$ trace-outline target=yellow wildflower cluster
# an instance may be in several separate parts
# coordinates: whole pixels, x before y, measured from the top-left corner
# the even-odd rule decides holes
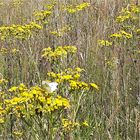
[[[137,28],[135,32],[138,34],[136,35],[140,35],[140,28],[138,28],[138,30]]]
[[[14,96],[9,99],[9,97],[7,100],[6,96],[2,96],[3,98],[3,103],[0,104],[0,114],[1,118],[5,118],[3,117],[8,113],[15,115],[18,117],[25,117],[33,115],[37,115],[40,113],[45,113],[54,112],[55,110],[62,109],[66,109],[70,108],[70,104],[68,100],[69,99],[64,98],[61,96],[50,93],[47,89],[42,88],[38,86],[35,86],[28,89],[24,84],[20,84],[18,87],[14,86],[9,89],[9,92],[13,93]],[[1,121],[1,123],[5,120]],[[3,94],[5,94],[4,92]]]
[[[62,125],[64,130],[66,131],[70,131],[77,127],[79,127],[81,125],[77,122],[75,122],[68,119],[62,119]]]
[[[51,79],[56,81],[58,83],[64,83],[62,84],[66,83],[68,84],[70,89],[75,90],[84,90],[95,89],[99,90],[99,88],[95,83],[91,83],[89,84],[85,82],[79,80],[81,76],[81,71],[82,73],[83,69],[81,69],[77,67],[78,68],[73,69],[69,68],[64,71],[60,73],[49,72],[48,75]]]
[[[24,39],[28,38],[27,39],[31,36],[33,31],[35,32],[40,30],[41,29],[43,28],[38,24],[34,22],[30,22],[29,24],[21,25],[14,25],[14,24],[10,26],[1,26],[0,29],[0,39],[3,40],[16,38],[17,39]]]
[[[76,128],[81,127],[79,126],[89,127],[89,125],[87,121],[85,119],[83,122],[79,123],[80,122],[75,122],[69,119],[62,119],[62,125],[64,130],[67,131],[71,131]]]
[[[0,53],[3,54],[9,54],[9,53],[14,55],[19,53],[19,49],[13,48],[14,49],[8,48],[8,49],[3,47],[0,49]]]
[[[22,83],[18,86],[12,86],[9,90],[9,92],[16,92],[16,91],[20,92],[27,91],[28,90],[26,86]]]
[[[52,0],[50,4],[47,4],[43,6],[48,10],[53,10],[53,9],[57,3],[55,0],[54,1]]]
[[[6,48],[3,47],[0,49],[0,53],[5,54],[7,54],[8,50]]]
[[[44,49],[43,48],[43,52],[42,57],[43,57],[49,60],[49,61],[54,60],[56,60],[63,57],[66,57],[68,53],[72,53],[72,54],[76,52],[77,50],[78,49],[74,46],[65,46],[61,47],[63,46],[58,46],[53,52],[53,49],[49,47]]]
[[[4,84],[8,82],[6,79],[3,79],[4,78],[0,79],[0,84]],[[0,76],[1,76],[1,73]],[[1,78],[1,77],[0,78]]]
[[[15,7],[19,7],[23,4],[24,0],[14,0],[10,3]]]
[[[85,2],[82,3],[76,6],[75,7],[71,5],[66,8],[66,11],[70,12],[68,13],[73,13],[83,10],[91,5],[89,4],[91,3]]]
[[[5,122],[5,118],[4,117],[6,113],[6,112],[3,108],[1,102],[0,105],[0,124]]]
[[[20,51],[19,50],[15,48],[11,50],[12,54],[16,54]]]
[[[117,22],[120,23],[130,20],[132,20],[130,21],[134,20],[138,19],[137,15],[135,14],[140,13],[140,7],[135,5],[130,5],[126,8],[123,8],[121,12],[120,13],[120,14],[116,19]]]
[[[98,40],[98,44],[101,46],[108,46],[106,47],[111,46],[112,46],[112,42],[111,42],[107,40]]]
[[[104,46],[110,46],[113,44],[111,43],[116,39],[118,39],[122,41],[127,41],[124,39],[127,39],[132,40],[137,38],[137,34],[138,36],[140,33],[140,29],[138,28],[139,22],[140,6],[136,5],[127,5],[127,7],[122,9],[119,15],[117,16],[116,21],[119,25],[119,30],[116,32],[110,35],[109,34],[109,38],[110,36],[109,41],[111,37],[111,40],[112,42],[110,42],[107,40],[99,40],[98,43],[99,45]]]
[[[54,80],[56,80],[56,82],[61,83],[72,80],[78,80],[79,79],[81,75],[79,74],[84,70],[78,67],[74,69],[70,68],[64,70],[64,71],[60,73],[48,72],[50,73],[46,74]]]
[[[82,125],[86,127],[89,127],[89,125],[87,121],[85,120],[86,121],[82,122]]]
[[[72,90],[81,90],[79,89],[84,90],[89,90],[88,84],[82,81],[78,81],[70,80],[69,83]]]
[[[4,121],[5,123],[4,118],[0,118],[0,124],[4,123]]]
[[[127,31],[122,30],[117,33],[111,34],[110,37],[112,38],[116,38],[120,39],[124,38],[128,39],[132,38],[132,34],[125,32]]]
[[[95,89],[99,90],[99,88],[95,83],[91,83],[88,85],[92,88],[96,88]]]
[[[66,32],[70,31],[71,28],[69,26],[65,26],[65,27],[58,29],[58,31],[52,31],[49,33],[58,37],[62,37]]]
[[[22,138],[23,134],[24,133],[19,131],[15,131],[14,130],[13,135],[18,138]]]
[[[130,5],[130,11],[134,13],[140,13],[140,6],[136,5]]]
[[[46,10],[42,10],[42,11],[35,12],[34,14],[36,21],[39,21],[44,22],[48,17],[49,16],[50,16],[52,12],[47,10],[46,12]]]
[[[85,82],[81,81],[78,81],[70,80],[69,83],[72,90],[87,90],[94,89],[99,90],[99,88],[95,83],[91,83],[89,84]]]

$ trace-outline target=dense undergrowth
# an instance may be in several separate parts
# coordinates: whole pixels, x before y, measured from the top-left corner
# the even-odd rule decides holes
[[[109,140],[139,140],[140,138],[140,45],[140,7],[138,3],[134,1],[120,0],[101,1],[93,0],[84,2],[80,0],[72,1],[33,0],[11,0],[7,1],[1,0],[0,3],[0,68],[0,139],[5,140],[60,140]]]

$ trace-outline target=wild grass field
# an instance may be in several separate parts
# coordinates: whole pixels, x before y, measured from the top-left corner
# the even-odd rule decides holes
[[[140,0],[0,0],[0,140],[140,140],[140,4]]]

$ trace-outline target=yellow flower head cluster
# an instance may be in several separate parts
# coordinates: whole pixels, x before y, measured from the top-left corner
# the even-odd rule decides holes
[[[111,46],[113,41],[115,41],[115,39],[119,40],[120,41],[132,40],[137,38],[136,35],[139,35],[140,31],[140,30],[137,25],[139,25],[139,18],[140,10],[140,6],[136,5],[129,5],[128,3],[127,7],[122,9],[119,15],[116,19],[117,23],[119,23],[119,30],[116,32],[110,35],[109,36],[109,40],[111,39],[112,42],[110,42],[107,40],[99,40],[98,43],[99,45],[104,46]]]
[[[140,13],[140,6],[136,5],[130,5],[130,11],[133,13]]]
[[[71,5],[65,9],[67,10],[66,11],[70,12],[68,13],[73,13],[83,10],[91,5],[89,4],[91,3],[85,2],[82,3],[74,7]]]
[[[88,84],[82,81],[78,81],[70,80],[70,83],[69,83],[72,90],[89,90]]]
[[[45,113],[54,112],[55,110],[62,109],[66,109],[70,108],[70,105],[69,100],[61,96],[50,93],[45,89],[38,86],[34,86],[28,89],[24,84],[20,84],[18,87],[14,86],[9,89],[9,92],[13,93],[14,96],[11,96],[13,97],[6,99],[5,96],[3,100],[4,102],[0,104],[0,114],[1,118],[8,113],[16,115],[17,117],[26,116],[36,115],[40,112]],[[2,123],[2,120],[1,121]]]
[[[67,131],[71,131],[76,128],[81,126],[85,127],[89,127],[89,125],[87,121],[85,120],[82,122],[81,123],[73,121],[69,119],[62,119],[62,125],[64,130]]]
[[[56,31],[52,31],[49,33],[58,37],[62,37],[66,32],[70,31],[71,28],[68,26],[64,26],[66,27],[61,28]]]
[[[0,53],[5,54],[7,54],[8,50],[6,48],[3,47],[0,49]]]
[[[132,34],[125,32],[127,31],[122,30],[117,33],[111,34],[110,37],[112,38],[116,38],[120,39],[124,38],[128,39],[132,38]]]
[[[13,135],[18,138],[22,138],[23,134],[24,133],[19,131],[15,131],[14,130]]]
[[[55,7],[56,3],[57,2],[54,2],[51,4],[44,5],[44,6],[47,10],[51,10]]]
[[[140,34],[140,29],[137,29],[136,32],[139,36]]]
[[[5,116],[6,112],[4,108],[3,109],[3,105],[4,104],[0,103],[0,124],[4,123],[5,121]]]
[[[14,24],[10,26],[1,26],[0,29],[0,39],[3,40],[16,38],[17,39],[26,39],[26,38],[28,39],[32,34],[32,32],[38,31],[43,28],[38,24],[34,22],[30,22],[29,24],[21,25],[14,25]]]
[[[74,69],[69,68],[64,71],[60,73],[49,72],[48,75],[51,79],[56,81],[57,83],[61,83],[65,84],[66,83],[68,84],[70,89],[75,90],[84,90],[95,89],[99,90],[98,86],[94,83],[89,83],[91,84],[85,83],[87,82],[80,81],[81,73],[83,70],[84,69],[81,69],[78,67]]]
[[[82,122],[82,125],[86,127],[89,127],[89,125],[87,121],[85,120],[86,121]]]
[[[116,19],[117,22],[120,23],[130,20],[132,20],[130,21],[134,20],[138,19],[137,15],[135,14],[140,13],[140,7],[135,5],[130,5],[127,7],[122,9],[122,12],[121,10],[120,14]]]
[[[91,86],[91,87],[96,89],[99,90],[98,84],[97,86],[95,83],[90,83],[89,86]]]
[[[14,0],[10,3],[15,7],[19,7],[23,4],[24,0]]]
[[[16,54],[20,51],[19,50],[15,48],[11,50],[12,54]]]
[[[43,52],[42,57],[43,57],[49,60],[49,61],[54,60],[56,60],[60,58],[66,57],[68,53],[75,53],[77,50],[78,49],[74,46],[65,46],[61,47],[63,46],[58,46],[53,52],[53,49],[49,47],[44,49],[43,48]]]
[[[12,86],[9,90],[9,92],[20,92],[27,91],[28,90],[26,86],[22,83],[18,86]]]
[[[46,12],[46,10],[42,10],[42,11],[35,12],[34,14],[36,21],[41,21],[42,22],[44,21],[48,18],[49,14],[50,16],[52,12],[47,10]]]
[[[62,72],[60,73],[49,72],[47,75],[51,78],[53,79],[51,80],[54,80],[59,83],[61,83],[72,80],[78,80],[80,78],[81,74],[80,73],[84,70],[78,67],[74,69],[70,68],[66,69]]]
[[[13,48],[14,49],[10,48],[6,48],[2,47],[0,50],[0,53],[3,54],[11,54],[15,55],[19,53],[20,52],[19,49]]]
[[[43,107],[47,109],[47,111],[50,111],[48,112],[53,111],[59,109],[60,107],[64,107],[64,109],[70,108],[70,106],[69,101],[65,98],[60,97],[62,96],[56,96],[58,97],[53,98],[55,97],[51,97],[47,98],[47,104]]]
[[[4,78],[0,79],[0,84],[6,84],[8,81],[6,79],[3,79]],[[1,76],[1,74],[0,75]],[[1,78],[1,77],[0,78]]]
[[[79,127],[81,125],[77,122],[75,122],[68,119],[62,119],[62,125],[64,130],[66,131],[70,131],[77,127]]]
[[[112,42],[110,42],[107,40],[98,40],[98,44],[101,46],[107,46],[107,47],[112,45]]]

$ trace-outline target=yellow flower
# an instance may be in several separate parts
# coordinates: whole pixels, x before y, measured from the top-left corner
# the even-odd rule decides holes
[[[8,53],[8,49],[4,48],[1,48],[0,52],[3,54],[4,54]]]
[[[112,42],[110,42],[107,40],[98,40],[98,44],[102,46],[111,46],[112,44]]]
[[[15,136],[19,138],[20,137],[22,137],[23,133],[19,131],[14,131],[13,133]]]
[[[22,83],[21,83],[18,88],[20,92],[21,90],[21,92],[27,90],[26,86]]]
[[[74,79],[79,79],[80,78],[80,74],[75,74],[74,77]]]
[[[12,48],[12,53],[15,54],[18,52],[19,52],[19,50],[15,48],[13,50]]]
[[[45,21],[48,16],[51,15],[52,12],[48,10],[47,11],[43,10],[41,11],[35,12],[34,15],[37,21],[41,21],[41,22]]]
[[[50,77],[55,78],[56,76],[57,75],[53,72],[49,72],[46,74]]]
[[[41,102],[45,102],[46,101],[45,97],[38,97],[39,101]]]
[[[74,69],[78,72],[82,72],[84,69],[82,69],[78,67]]]
[[[94,83],[90,83],[90,85],[91,87],[96,89],[99,90],[99,87]]]
[[[131,12],[135,13],[139,13],[140,12],[140,8],[138,6],[134,5],[130,5],[131,10],[130,8]]]
[[[52,102],[51,97],[49,98],[47,98],[47,104],[51,104]]]
[[[63,78],[61,79],[68,80],[72,79],[72,75],[65,75],[61,77]]]
[[[77,88],[77,82],[72,80],[70,80],[70,87],[73,89]]]
[[[86,120],[81,124],[84,126],[89,127],[89,125],[87,121]]]
[[[75,13],[76,11],[76,9],[70,8],[65,9],[70,13]]]
[[[4,123],[4,119],[2,118],[0,118],[0,124]]]
[[[64,109],[69,108],[70,108],[70,105],[68,100],[64,98],[62,100],[63,106],[66,108]]]
[[[0,84],[4,84],[8,82],[8,81],[2,78],[1,80],[0,78]]]
[[[76,6],[76,9],[79,11],[85,9],[85,8],[90,6],[90,3],[86,2],[85,2],[81,3],[81,4]]]
[[[63,105],[61,99],[56,99],[55,102],[57,105],[57,106],[61,107]]]
[[[10,92],[16,92],[18,88],[19,87],[14,86],[10,88],[9,91]]]
[[[25,91],[20,94],[23,98],[24,97],[28,99],[33,98],[33,94],[31,94],[28,92]]]
[[[16,110],[20,110],[24,108],[21,106],[16,106],[15,110],[16,108]]]
[[[14,99],[9,100],[9,102],[11,105],[15,105],[21,102],[22,100],[22,98],[16,97],[12,98]]]
[[[0,105],[0,115],[2,115],[6,113],[6,112]]]
[[[72,130],[77,127],[81,125],[77,122],[72,121],[68,119],[62,119],[62,123],[63,127],[66,131],[68,131]]]
[[[57,46],[55,50],[52,50],[50,47],[43,49],[43,52],[42,57],[43,57],[49,60],[49,61],[58,59],[66,57],[68,53],[75,53],[77,49],[75,46],[67,46],[61,47],[63,46]]]
[[[91,3],[85,2],[84,2],[74,7],[73,5],[73,8],[70,4],[70,6],[66,8],[66,11],[70,12],[68,13],[73,13],[83,10],[91,5],[89,4]]]
[[[116,38],[120,38],[121,39],[123,37],[122,34],[118,33],[113,33],[115,34],[111,34],[110,37],[113,38],[113,37]]]
[[[132,38],[132,34],[128,33],[123,30],[121,30],[120,33],[125,37],[129,39]]]

